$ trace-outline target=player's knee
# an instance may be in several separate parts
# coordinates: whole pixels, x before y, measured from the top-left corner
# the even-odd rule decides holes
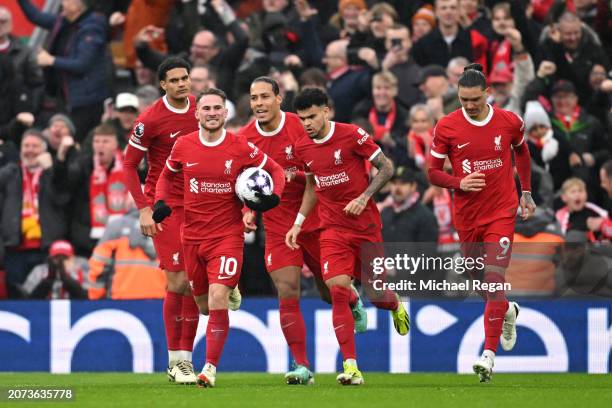
[[[189,283],[185,274],[183,273],[166,273],[167,281],[167,290],[173,292],[185,295],[191,294]]]
[[[280,282],[276,285],[277,287],[278,295],[280,299],[294,298],[298,298],[300,293],[299,292],[299,285],[295,284],[291,282]]]
[[[229,293],[223,290],[211,290],[208,295],[208,305],[209,309],[226,309],[228,305],[228,301]]]

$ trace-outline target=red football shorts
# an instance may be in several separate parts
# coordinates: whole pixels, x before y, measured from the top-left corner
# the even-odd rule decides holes
[[[300,248],[295,250],[290,249],[285,242],[285,236],[281,236],[277,234],[266,234],[265,253],[265,260],[267,272],[271,272],[287,266],[296,266],[301,268],[305,263],[317,278],[321,278],[320,259],[320,230],[299,233],[297,242]]]
[[[510,262],[515,225],[515,218],[507,218],[494,221],[486,225],[479,226],[475,228],[467,230],[457,230],[461,244],[461,251],[463,256],[473,258],[480,257],[484,257],[484,264],[497,266],[507,268]]]
[[[160,268],[169,272],[179,272],[185,270],[183,258],[183,249],[181,235],[181,231],[184,220],[184,207],[174,207],[170,216],[163,220],[161,224],[163,231],[159,231],[153,238],[154,245],[159,261]]]
[[[361,270],[362,256],[361,249],[362,244],[383,243],[382,234],[380,230],[370,234],[357,234],[345,231],[341,231],[333,229],[323,229],[320,235],[321,268],[323,280],[327,280],[340,275],[348,275],[357,280],[361,281]]]
[[[233,288],[238,284],[240,278],[243,259],[244,235],[242,234],[204,240],[199,244],[184,244],[185,262],[186,270],[193,295],[200,296],[208,293],[209,284],[218,283]]]

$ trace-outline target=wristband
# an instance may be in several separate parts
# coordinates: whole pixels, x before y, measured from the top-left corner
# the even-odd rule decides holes
[[[302,214],[298,212],[298,213],[294,222],[294,226],[295,225],[301,226],[303,223],[306,217]]]

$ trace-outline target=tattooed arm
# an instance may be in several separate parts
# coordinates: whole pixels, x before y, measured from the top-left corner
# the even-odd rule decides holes
[[[369,199],[381,189],[389,180],[393,174],[393,163],[386,157],[384,153],[381,152],[371,160],[372,165],[378,169],[378,173],[376,175],[371,181],[367,189],[360,196],[353,200],[344,208],[344,212],[348,215],[357,216],[361,214],[365,208]]]

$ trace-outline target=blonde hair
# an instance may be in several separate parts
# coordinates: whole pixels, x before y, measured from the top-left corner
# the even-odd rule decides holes
[[[398,82],[397,78],[392,72],[388,71],[382,71],[375,74],[372,79],[372,83],[373,85],[380,82],[383,82],[395,88],[399,87],[398,86]]]
[[[577,186],[581,188],[586,191],[586,183],[581,179],[576,177],[572,177],[564,181],[561,187],[561,193],[564,194],[571,188]]]

